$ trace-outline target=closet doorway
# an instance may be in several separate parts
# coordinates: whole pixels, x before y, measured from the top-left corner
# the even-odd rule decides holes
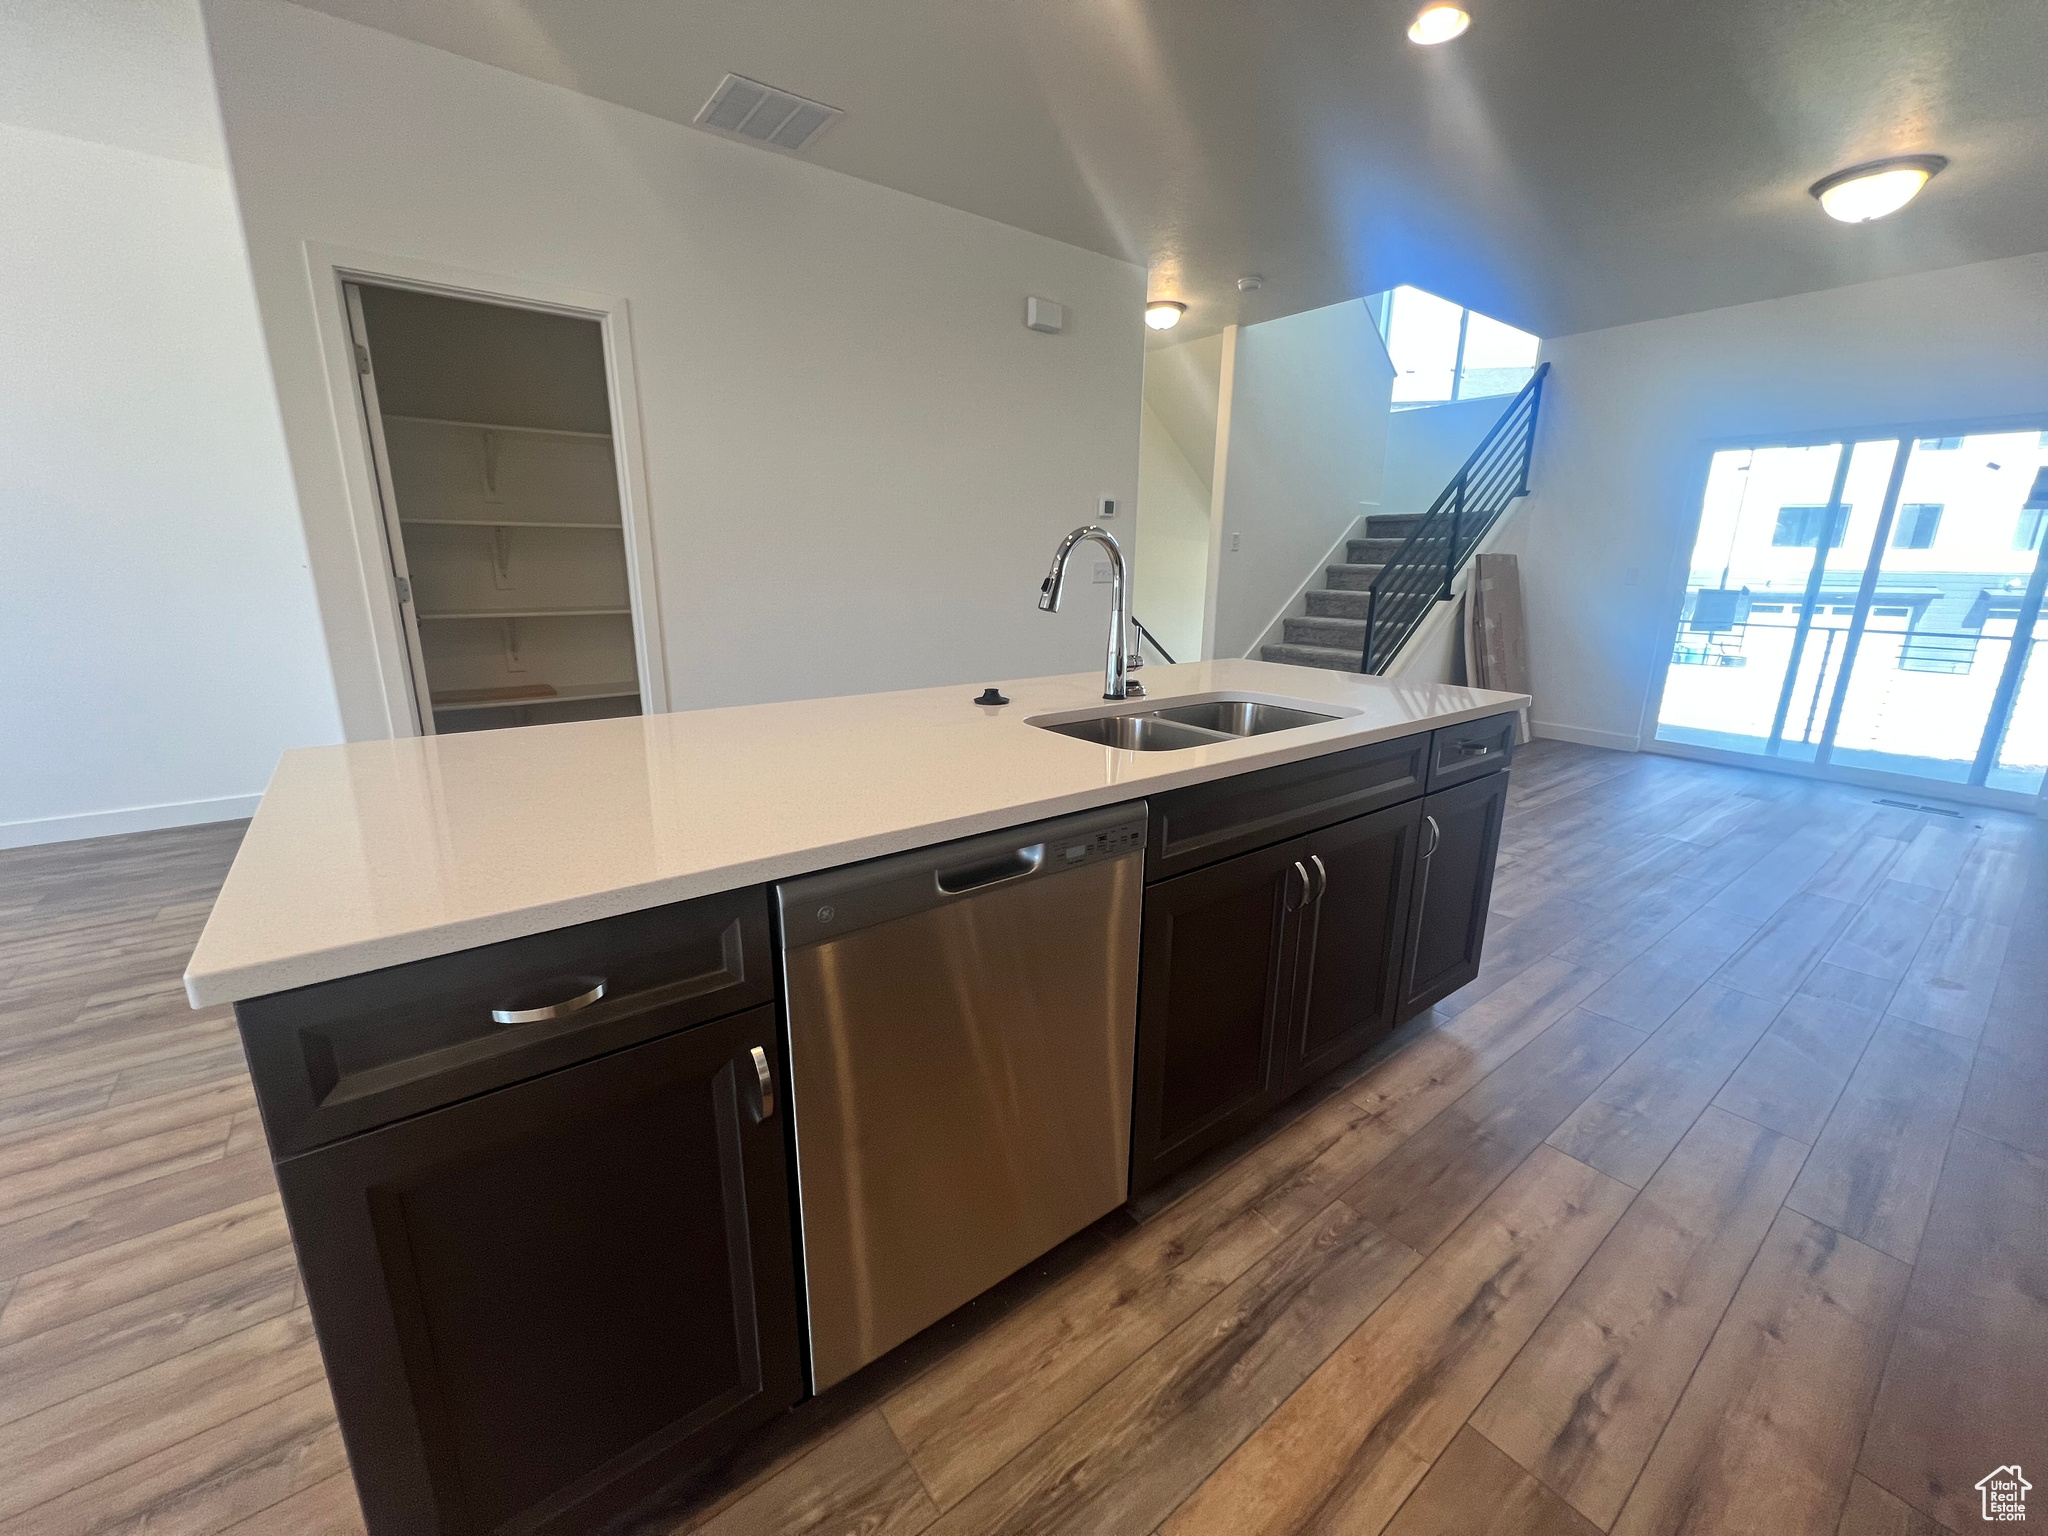
[[[419,730],[434,734],[634,715],[644,710],[635,614],[602,324],[592,318],[348,279],[343,289],[386,540],[397,588]]]

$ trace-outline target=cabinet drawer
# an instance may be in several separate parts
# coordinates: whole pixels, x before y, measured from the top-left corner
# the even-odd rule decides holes
[[[1179,875],[1229,857],[1420,796],[1425,786],[1431,736],[1424,732],[1153,797],[1146,861],[1147,882]]]
[[[1518,714],[1511,712],[1437,730],[1432,735],[1427,787],[1432,791],[1508,767],[1517,733]]]
[[[447,955],[244,1002],[235,1010],[273,1156],[278,1158],[772,999],[766,892],[752,887]]]

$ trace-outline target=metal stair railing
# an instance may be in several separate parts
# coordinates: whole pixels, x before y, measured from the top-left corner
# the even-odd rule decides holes
[[[1526,494],[1543,384],[1550,365],[1544,362],[1371,583],[1360,672],[1382,674],[1436,602],[1450,596],[1455,575],[1513,500]]]

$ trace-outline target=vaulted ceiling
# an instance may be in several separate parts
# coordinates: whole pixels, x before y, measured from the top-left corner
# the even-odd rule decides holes
[[[1415,0],[580,0],[300,0],[316,9],[686,124],[728,70],[827,102],[847,112],[803,157],[859,177],[1148,266],[1156,293],[1189,303],[1187,337],[1412,282],[1547,336],[2048,248],[2048,5],[2039,0],[1464,0],[1475,21],[1465,38],[1427,50],[1405,40]],[[1885,154],[1946,153],[1954,162],[1913,206],[1880,223],[1845,227],[1823,217],[1805,189],[1824,172]],[[1241,296],[1235,280],[1251,272],[1265,283]]]

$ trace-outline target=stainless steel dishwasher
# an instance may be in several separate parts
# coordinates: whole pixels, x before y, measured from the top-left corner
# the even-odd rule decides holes
[[[1146,805],[1137,801],[779,884],[783,977],[790,1029],[791,1082],[814,1391],[834,1384],[1124,1202],[1126,1195]]]

